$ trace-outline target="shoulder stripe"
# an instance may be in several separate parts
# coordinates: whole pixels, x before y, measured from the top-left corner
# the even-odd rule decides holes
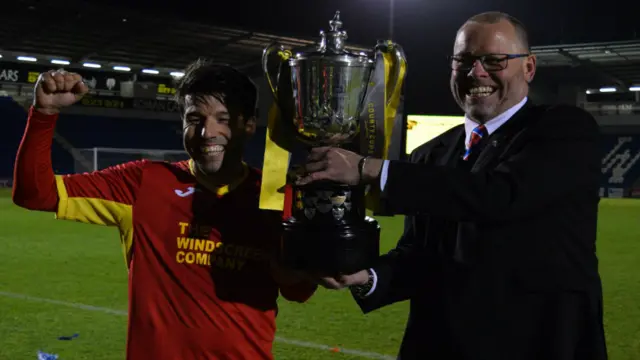
[[[121,241],[126,262],[129,264],[133,239],[133,209],[132,205],[125,204],[110,200],[84,197],[69,197],[68,195],[63,176],[56,176],[56,183],[59,199],[59,203],[56,215],[56,219],[75,221],[90,224],[113,226],[118,226],[120,233]]]

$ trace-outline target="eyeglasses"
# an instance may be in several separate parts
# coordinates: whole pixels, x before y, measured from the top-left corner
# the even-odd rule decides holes
[[[470,71],[473,67],[476,61],[480,61],[484,69],[489,72],[493,72],[503,70],[507,67],[508,60],[530,56],[530,54],[490,54],[478,56],[468,55],[455,55],[449,57],[451,69],[458,71]]]

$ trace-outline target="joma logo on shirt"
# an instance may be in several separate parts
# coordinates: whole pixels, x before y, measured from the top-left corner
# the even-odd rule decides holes
[[[180,197],[185,197],[189,196],[193,194],[197,191],[201,191],[200,190],[193,187],[188,187],[186,191],[183,191],[179,189],[175,189],[174,192]]]

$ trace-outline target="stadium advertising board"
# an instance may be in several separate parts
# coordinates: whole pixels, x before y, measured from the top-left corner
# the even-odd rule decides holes
[[[79,106],[99,108],[109,108],[135,110],[163,112],[179,112],[178,104],[171,100],[150,99],[132,98],[126,98],[114,96],[105,96],[87,95],[75,106]]]
[[[406,143],[406,154],[410,154],[414,149],[434,138],[455,126],[464,123],[464,116],[423,115],[408,115],[407,118]]]
[[[37,80],[40,73],[62,67],[58,65],[47,65],[24,63],[17,63],[0,61],[0,84],[34,84]],[[120,86],[122,82],[131,81],[134,74],[123,72],[94,70],[83,68],[68,68],[67,70],[79,73],[85,80],[91,90],[98,91],[104,91],[116,93],[120,92]],[[142,74],[137,74],[137,81],[142,82],[148,82],[156,85],[156,93],[160,95],[170,95],[175,94],[175,90],[172,77],[168,77]]]

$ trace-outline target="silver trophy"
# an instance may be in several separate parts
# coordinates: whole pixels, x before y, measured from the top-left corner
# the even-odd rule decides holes
[[[367,91],[376,62],[375,53],[382,45],[369,52],[353,52],[346,49],[347,32],[342,29],[339,10],[330,22],[330,32],[320,31],[320,39],[314,48],[293,52],[286,50],[282,45],[272,44],[264,49],[262,60],[263,70],[281,114],[279,122],[287,135],[309,147],[329,146],[344,147],[358,151],[367,140],[361,136],[361,129],[369,126],[367,118],[362,116]],[[380,228],[376,220],[365,215],[365,189],[361,186],[352,186],[331,182],[317,182],[303,186],[293,186],[292,217],[284,222],[281,260],[287,265],[296,269],[328,273],[350,273],[367,267],[378,257]],[[276,54],[279,59],[276,69],[272,68],[270,61]],[[397,57],[402,52],[394,52]]]
[[[339,11],[330,23],[330,32],[320,31],[320,40],[315,51],[294,53],[287,62],[291,70],[291,83],[293,94],[293,125],[300,140],[312,146],[334,145],[338,146],[353,140],[359,131],[359,120],[369,80],[375,61],[366,53],[356,54],[345,50],[346,31],[342,30],[342,24]],[[274,50],[285,51],[281,46],[274,44],[263,51],[263,67],[269,83],[274,84],[267,69],[269,56]],[[280,101],[277,91],[273,91],[276,101]]]

